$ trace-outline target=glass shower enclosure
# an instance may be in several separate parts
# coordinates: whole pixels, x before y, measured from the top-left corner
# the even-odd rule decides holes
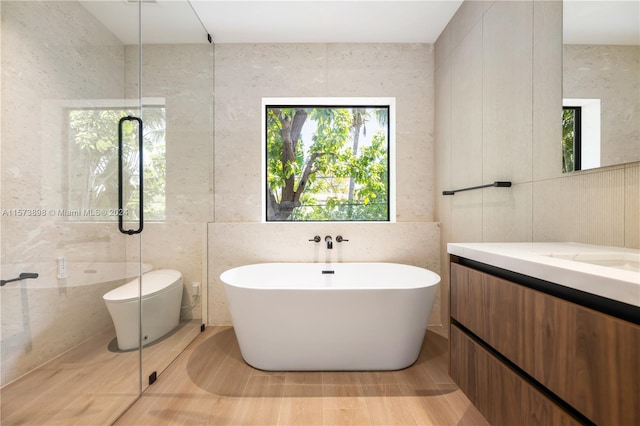
[[[1,24],[0,254],[1,352],[0,424],[111,424],[130,406],[200,331],[203,319],[200,287],[206,278],[205,225],[210,214],[210,171],[213,147],[213,45],[189,1],[4,1],[0,2]],[[168,268],[182,273],[179,324],[153,341],[148,341],[148,314],[153,314],[143,273]],[[104,295],[136,279],[135,290],[121,299],[133,309],[126,321],[127,331],[138,337],[135,347],[121,350]]]

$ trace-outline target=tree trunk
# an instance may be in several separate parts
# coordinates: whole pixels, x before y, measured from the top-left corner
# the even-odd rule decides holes
[[[353,149],[353,154],[354,158],[357,157],[360,131],[363,124],[363,119],[362,115],[359,110],[355,110],[354,113],[353,132],[354,130]],[[349,204],[348,205],[348,216],[351,220],[353,207],[352,202],[354,197],[355,185],[355,180],[352,175],[349,182],[348,197]]]
[[[274,194],[267,187],[268,195],[267,215],[269,220],[285,220],[289,218],[295,208],[300,206],[299,197],[306,184],[306,178],[309,176],[306,169],[297,191],[295,187],[296,181],[296,175],[292,173],[284,179],[285,184],[282,190],[281,202],[277,202]],[[283,142],[283,147],[281,161],[283,170],[286,170],[288,164],[296,163],[297,144],[299,143],[301,131],[307,118],[307,112],[303,109],[296,109],[294,116],[292,118],[284,116],[280,110],[276,109],[274,111],[281,125],[280,135]]]

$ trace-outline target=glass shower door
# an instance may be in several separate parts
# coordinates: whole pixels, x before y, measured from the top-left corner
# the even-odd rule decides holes
[[[211,173],[213,150],[213,46],[188,1],[0,1],[1,26],[0,251],[1,357],[0,424],[112,424],[201,330],[203,305],[201,296],[206,278],[206,226],[212,212]],[[144,273],[152,269],[173,269],[181,274],[178,324],[163,336],[148,342],[148,314],[155,312],[147,305]],[[123,285],[138,280],[131,288]]]
[[[138,122],[125,121],[121,126],[124,154],[119,156],[118,123],[121,117],[141,115],[139,73],[127,76],[126,69],[140,66],[135,57],[127,57],[127,50],[139,50],[138,39],[122,41],[82,1],[1,1],[1,100],[0,191],[1,323],[2,379],[0,424],[110,424],[137,399],[142,388],[139,345],[127,350],[119,349],[114,326],[104,295],[142,274],[140,234],[120,233],[118,221],[122,212],[124,230],[137,227],[140,202],[139,189]],[[138,32],[140,17],[138,3],[97,1],[124,19],[130,19]],[[130,305],[127,323],[132,330],[139,330],[139,292],[118,302]],[[119,175],[121,180],[123,208],[119,210]]]

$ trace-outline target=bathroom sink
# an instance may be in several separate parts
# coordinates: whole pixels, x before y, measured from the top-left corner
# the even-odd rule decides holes
[[[640,272],[640,254],[620,252],[612,252],[608,253],[555,253],[544,255],[549,257],[579,262],[625,270],[629,271]]]
[[[493,266],[520,274],[631,305],[635,308],[640,308],[640,250],[627,248],[567,242],[523,242],[519,243],[448,243],[448,252],[452,255]]]

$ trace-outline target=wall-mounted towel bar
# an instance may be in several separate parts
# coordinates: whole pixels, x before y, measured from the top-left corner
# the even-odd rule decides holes
[[[496,181],[491,184],[484,185],[454,190],[448,191],[443,191],[442,195],[453,195],[457,192],[467,191],[472,190],[491,187],[511,187],[511,184],[512,185],[510,181]]]
[[[18,281],[26,279],[33,279],[38,278],[39,274],[37,273],[20,273],[19,277],[7,280],[0,280],[0,286],[3,286],[11,282]]]

